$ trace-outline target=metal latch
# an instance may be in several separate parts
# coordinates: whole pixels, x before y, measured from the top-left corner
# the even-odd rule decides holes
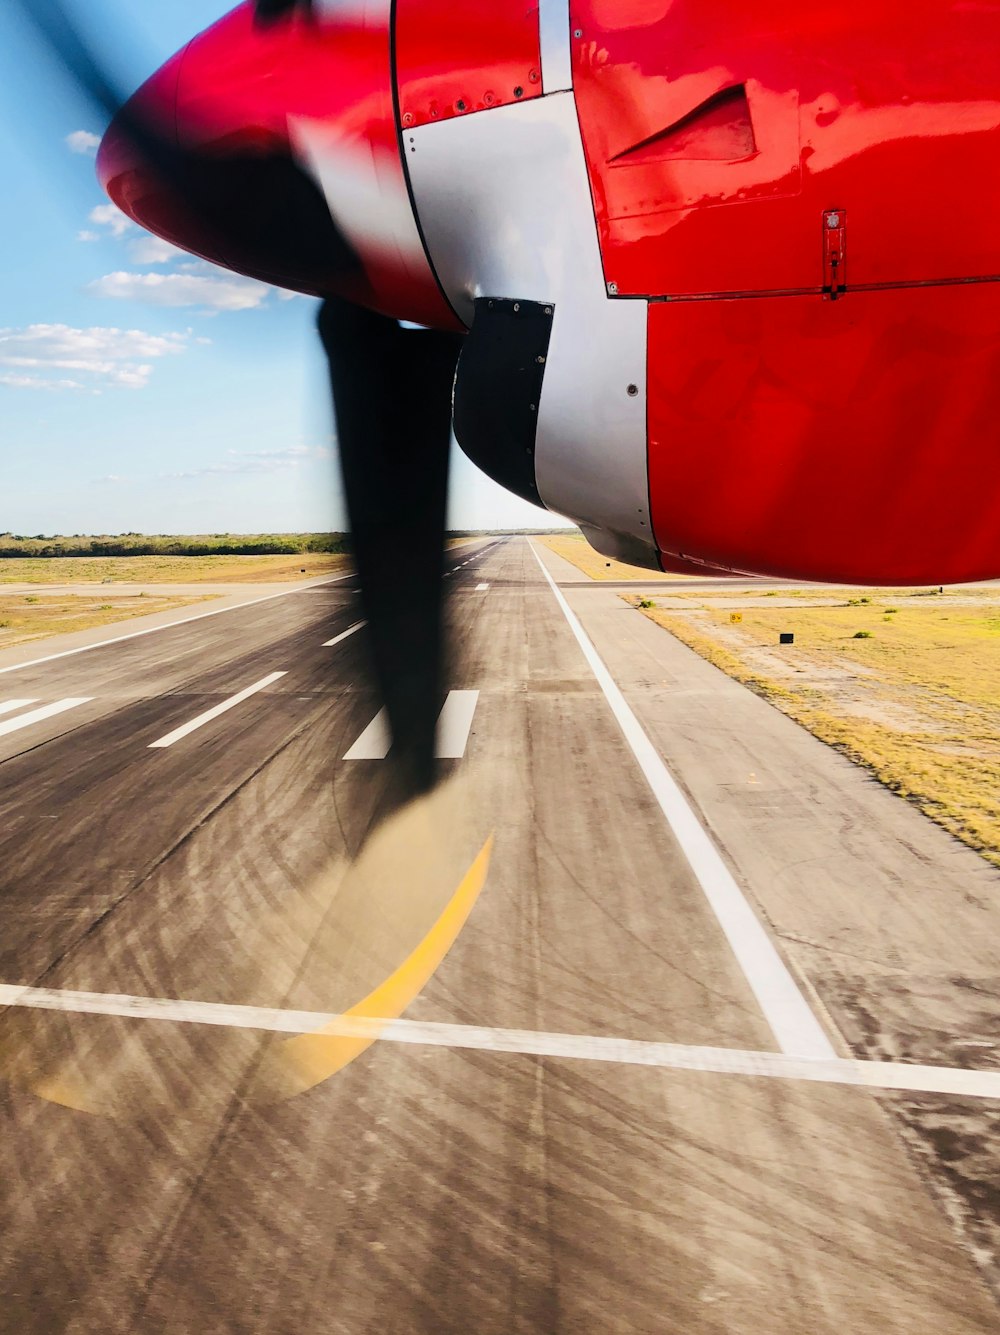
[[[846,210],[826,210],[823,214],[823,290],[833,301],[846,291]]]

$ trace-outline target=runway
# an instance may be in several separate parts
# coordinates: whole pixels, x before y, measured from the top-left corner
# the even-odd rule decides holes
[[[997,1330],[998,1181],[1000,873],[596,583],[523,537],[473,543],[448,554],[455,667],[438,734],[444,785],[434,810],[351,870],[375,819],[392,805],[386,735],[365,678],[358,596],[351,575],[161,619],[155,625],[0,657],[0,1332],[91,1333],[618,1333],[983,1332]],[[357,1042],[356,1059],[264,1098],[261,1072],[302,1049],[321,1062]],[[398,1008],[343,1016],[390,978],[397,980]],[[433,955],[429,980],[408,1003],[405,976]],[[485,885],[467,879],[491,846]]]

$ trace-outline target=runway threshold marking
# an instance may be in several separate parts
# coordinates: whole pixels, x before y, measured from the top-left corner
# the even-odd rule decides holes
[[[348,638],[367,624],[365,621],[359,621],[340,634],[323,643],[323,647],[332,647],[340,643]]]
[[[479,698],[479,690],[452,690],[446,699],[438,718],[435,755],[440,759],[460,759],[464,757]],[[387,713],[383,706],[342,758],[346,761],[385,759],[390,749],[392,740]]]
[[[391,736],[386,708],[382,707],[344,756],[344,761],[385,759],[391,745]]]
[[[363,1041],[364,1046],[377,1040],[402,1044],[606,1063],[702,1073],[844,1085],[877,1090],[940,1094],[1000,1100],[1000,1071],[842,1058],[801,1057],[774,1052],[673,1044],[646,1040],[418,1021],[367,1014],[342,1014],[9,985],[0,985],[0,1006],[287,1034],[326,1039],[333,1037]]]
[[[150,744],[149,749],[162,749],[167,748],[214,719],[227,712],[252,696],[286,675],[286,671],[278,671],[271,674],[177,728],[170,733]]]
[[[607,700],[619,726],[707,900],[783,1054],[801,1058],[836,1060],[835,1050],[759,919],[633,712],[581,624],[553,580],[533,544],[528,544]]]
[[[93,697],[75,697],[63,699],[48,705],[43,706],[0,723],[0,736],[8,735],[27,727],[75,708],[90,701]],[[22,703],[33,703],[30,701]]]

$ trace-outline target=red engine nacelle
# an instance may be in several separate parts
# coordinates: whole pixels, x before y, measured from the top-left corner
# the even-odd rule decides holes
[[[223,162],[234,185],[231,218],[265,218],[267,227],[205,230],[113,128],[100,154],[100,174],[113,200],[141,224],[194,252],[265,280],[321,294],[338,293],[395,317],[471,331],[455,385],[456,433],[467,452],[509,488],[578,520],[599,550],[637,564],[729,568],[793,577],[885,583],[951,582],[1000,576],[1000,183],[1000,4],[871,0],[818,11],[781,1],[760,12],[728,0],[396,0],[314,0],[311,8],[260,28],[244,4],[172,60],[136,97],[207,172]],[[360,261],[353,273],[328,271],[321,249],[327,212]],[[285,166],[308,186],[282,187]]]

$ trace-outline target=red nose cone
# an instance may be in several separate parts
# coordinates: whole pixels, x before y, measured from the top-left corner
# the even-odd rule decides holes
[[[292,16],[262,27],[254,21],[253,7],[245,3],[188,45],[139,90],[109,129],[98,158],[99,178],[113,202],[144,228],[192,253],[273,284],[317,295],[340,295],[398,317],[454,328],[454,318],[441,296],[419,240],[401,164],[391,82],[389,3],[385,2],[384,24],[346,12],[331,18]]]

